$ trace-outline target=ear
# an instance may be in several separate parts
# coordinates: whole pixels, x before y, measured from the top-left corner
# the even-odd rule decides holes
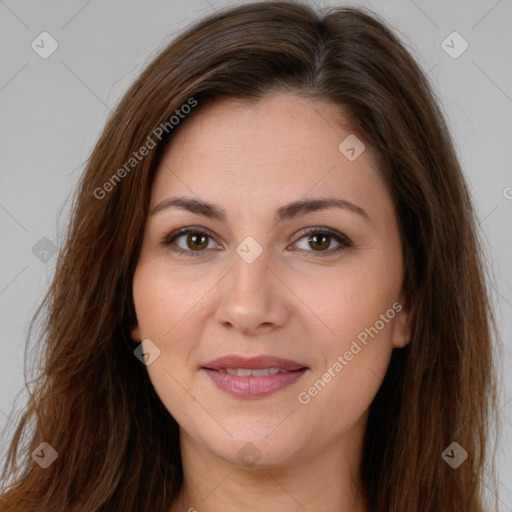
[[[411,297],[403,292],[399,299],[392,307],[396,312],[393,335],[393,348],[402,348],[409,344],[411,335],[413,316],[414,318],[414,306]]]
[[[133,340],[137,342],[141,342],[142,340],[140,329],[139,325],[137,323],[135,326],[131,328],[130,333]]]

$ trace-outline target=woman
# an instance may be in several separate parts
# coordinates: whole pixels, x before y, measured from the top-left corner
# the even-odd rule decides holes
[[[373,14],[357,8],[333,8],[321,14],[297,3],[268,2],[240,6],[213,15],[190,28],[160,53],[126,94],[109,121],[89,161],[77,195],[67,238],[45,304],[44,369],[13,439],[5,466],[0,510],[48,511],[317,510],[381,512],[484,511],[482,477],[487,453],[488,421],[496,404],[491,338],[493,326],[472,204],[445,122],[424,74],[390,29]],[[24,446],[20,438],[32,421],[34,431]]]

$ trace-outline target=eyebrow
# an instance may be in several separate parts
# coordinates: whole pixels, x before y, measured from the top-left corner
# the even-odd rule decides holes
[[[284,221],[316,211],[332,208],[340,208],[362,216],[365,220],[370,221],[369,216],[364,209],[346,200],[338,198],[325,197],[316,199],[306,200],[299,200],[280,207],[276,213],[276,221]],[[187,211],[210,218],[225,222],[227,218],[226,211],[214,204],[191,198],[183,197],[171,197],[162,201],[151,210],[150,215],[152,216],[166,209],[173,207],[180,208]]]

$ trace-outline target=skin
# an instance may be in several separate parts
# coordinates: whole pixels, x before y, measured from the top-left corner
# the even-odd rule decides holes
[[[402,291],[403,267],[399,234],[391,198],[380,177],[369,147],[354,161],[349,161],[337,147],[352,132],[341,125],[339,112],[329,103],[309,100],[292,93],[272,92],[254,104],[230,100],[218,101],[187,119],[175,134],[156,173],[152,187],[150,211],[167,197],[180,195],[214,203],[226,211],[225,223],[171,206],[148,217],[141,251],[132,286],[138,324],[132,331],[134,341],[151,340],[161,353],[147,368],[154,389],[180,426],[184,484],[171,512],[194,510],[211,512],[236,510],[368,512],[361,490],[361,456],[368,409],[381,384],[393,350],[408,344],[411,314]],[[291,359],[309,367],[299,381],[268,396],[251,399],[235,398],[218,389],[200,367],[206,362],[229,353],[247,357],[265,354]],[[367,327],[373,326],[397,302],[403,307],[346,365],[306,404],[298,402],[298,394],[308,390]],[[292,201],[322,197],[342,198],[364,209],[370,219],[346,209],[328,208],[280,222],[273,220],[276,209]],[[200,255],[194,257],[174,252],[160,241],[177,229],[189,226],[210,231],[206,242],[185,233],[173,244]],[[341,245],[333,238],[311,242],[303,230],[309,227],[328,227],[350,238],[352,245],[338,253],[332,252]],[[250,264],[235,251],[248,235],[254,238],[264,251]],[[249,441],[260,460],[252,467],[245,465],[237,453]]]

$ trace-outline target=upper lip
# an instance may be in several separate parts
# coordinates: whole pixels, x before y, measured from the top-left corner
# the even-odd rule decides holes
[[[307,368],[306,366],[289,359],[285,359],[269,355],[264,355],[248,358],[235,355],[227,355],[206,363],[201,367],[208,369],[216,370],[225,369],[235,369],[239,368],[248,369],[258,369],[275,368],[292,371]]]

